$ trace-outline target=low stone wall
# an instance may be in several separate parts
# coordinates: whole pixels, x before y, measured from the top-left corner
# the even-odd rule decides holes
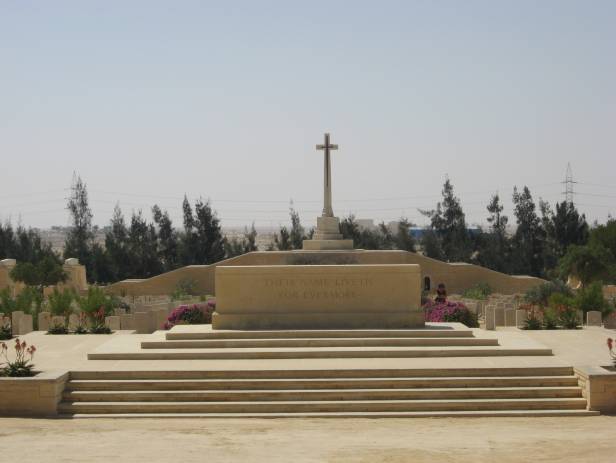
[[[0,416],[37,416],[41,417],[58,415],[58,408],[69,375],[68,371],[49,371],[40,373],[33,377],[23,378],[14,378],[0,377]]]
[[[396,250],[379,251],[365,250],[350,250],[346,251],[256,251],[221,261],[211,265],[196,265],[184,267],[147,279],[121,281],[107,287],[108,291],[117,295],[137,296],[144,295],[171,295],[181,280],[189,280],[193,282],[198,293],[215,295],[215,268],[222,266],[245,266],[294,265],[345,265],[392,264],[416,264],[421,266],[422,286],[429,285],[432,292],[439,283],[444,283],[450,293],[460,293],[479,283],[487,283],[495,292],[505,294],[525,293],[528,289],[545,281],[538,278],[526,276],[511,276],[478,266],[464,263],[448,263],[429,258],[416,253]]]
[[[616,370],[597,366],[582,366],[573,368],[582,389],[583,395],[587,400],[588,404],[588,409],[605,413],[616,413]]]

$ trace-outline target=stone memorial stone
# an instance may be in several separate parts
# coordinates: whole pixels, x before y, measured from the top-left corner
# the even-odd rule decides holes
[[[495,314],[494,312],[495,320],[495,325],[498,326],[505,326],[505,311],[504,306],[497,306],[495,309]]]
[[[515,311],[516,321],[516,325],[519,329],[520,328],[524,326],[527,319],[527,311],[522,309],[518,309],[516,310]]]
[[[496,326],[495,321],[495,312],[497,309],[491,306],[486,307],[485,318],[485,329],[488,330],[495,330]]]
[[[133,314],[123,314],[121,315],[120,316],[120,326],[122,330],[133,330],[135,329],[135,325],[134,318]]]
[[[604,323],[604,328],[609,329],[616,329],[616,312],[612,312],[605,318]]]
[[[215,281],[217,304],[212,323],[213,329],[354,329],[416,328],[425,326],[424,313],[420,303],[421,293],[421,275],[419,266],[411,264],[389,265],[286,265],[264,266],[220,266],[216,268]]]
[[[119,330],[121,329],[120,316],[109,316],[105,317],[105,326],[109,328],[113,331]]]
[[[504,311],[505,325],[505,326],[509,327],[513,327],[516,326],[516,310],[512,308],[511,309],[507,309]]]
[[[29,333],[33,331],[33,318],[31,314],[24,314],[19,318],[17,335],[24,335]]]
[[[583,325],[584,323],[584,314],[582,310],[577,310],[576,315],[577,313],[577,320],[579,325]]]
[[[38,330],[41,331],[48,331],[50,326],[51,317],[51,313],[49,312],[40,312],[38,315]]]
[[[11,323],[12,331],[13,335],[19,335],[19,325],[20,319],[24,316],[24,312],[22,311],[13,311],[11,314]]]
[[[330,136],[327,132],[324,137],[324,144],[316,146],[316,149],[324,151],[324,205],[322,215],[317,218],[317,227],[312,239],[303,241],[303,249],[308,250],[328,250],[353,249],[353,240],[344,239],[340,232],[339,219],[334,216],[332,205],[331,172],[330,150],[338,150],[338,145],[330,143]]]
[[[151,322],[151,316],[149,312],[136,312],[134,315],[134,321],[135,329],[137,334],[148,334],[152,333],[151,328],[152,323]]]
[[[156,309],[154,312],[154,319],[155,323],[154,324],[153,331],[160,330],[164,329],[164,325],[167,320],[168,314],[168,310],[166,309]]]
[[[114,308],[114,313],[116,316],[120,316],[121,315],[126,314],[126,309],[124,308]]]
[[[588,317],[587,318],[586,322],[587,326],[602,326],[602,315],[600,311],[588,311],[586,315]]]

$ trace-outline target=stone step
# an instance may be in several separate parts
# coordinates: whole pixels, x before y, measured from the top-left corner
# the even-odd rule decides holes
[[[345,347],[391,347],[446,346],[498,346],[498,338],[478,338],[470,337],[448,338],[444,337],[430,338],[393,338],[389,338],[339,338],[257,339],[211,340],[189,340],[145,341],[140,344],[142,349],[186,349],[237,348],[288,348]]]
[[[221,402],[61,402],[58,407],[59,414],[68,414],[89,413],[93,414],[112,413],[296,413],[319,412],[380,412],[453,411],[512,410],[559,410],[586,409],[586,400],[582,398],[534,398],[532,399],[475,399],[453,400],[389,400],[367,401],[309,401]]]
[[[539,376],[513,377],[436,377],[402,378],[328,378],[266,379],[199,379],[185,380],[181,379],[123,380],[72,380],[67,383],[66,390],[86,391],[91,390],[116,391],[163,390],[243,390],[328,389],[375,389],[430,388],[495,387],[575,387],[579,384],[576,376]]]
[[[69,391],[64,393],[63,397],[66,402],[243,402],[254,401],[258,402],[269,401],[273,402],[284,401],[362,401],[395,400],[497,399],[504,398],[510,399],[569,398],[581,398],[582,394],[580,387],[537,387],[521,388],[443,388],[413,389],[363,389],[283,390],[199,391],[172,390],[162,391]]]
[[[175,349],[170,350],[154,349],[132,352],[93,352],[88,354],[88,360],[194,360],[217,359],[296,359],[319,358],[407,358],[462,357],[526,356],[552,356],[552,351],[548,348],[511,348],[474,346],[458,347],[440,346],[442,347],[424,347],[404,348],[390,347],[368,348],[289,348],[279,349],[273,348],[251,349]]]
[[[492,378],[513,377],[529,377],[533,376],[552,377],[573,376],[573,368],[569,366],[538,366],[540,367],[486,368],[447,368],[381,369],[377,368],[345,369],[305,369],[291,370],[287,369],[221,370],[152,370],[70,371],[71,380],[203,380],[208,379],[212,380],[285,379],[315,379],[319,380],[336,379],[403,378],[449,378],[488,377]]]
[[[444,328],[438,329],[392,330],[288,330],[262,331],[246,331],[204,330],[186,331],[192,328],[185,326],[179,326],[166,333],[166,340],[228,339],[275,339],[324,338],[427,338],[445,337],[447,338],[474,337],[473,331],[469,329],[455,329]]]
[[[192,418],[209,418],[213,419],[230,418],[266,418],[270,419],[291,418],[373,418],[453,418],[476,417],[578,417],[598,416],[600,412],[578,409],[573,410],[547,409],[543,410],[494,410],[472,411],[439,411],[417,412],[327,412],[269,413],[136,413],[132,414],[122,413],[87,414],[67,414],[59,415],[60,418],[70,418],[74,419],[119,418],[123,419],[130,418],[177,418],[181,419]]]

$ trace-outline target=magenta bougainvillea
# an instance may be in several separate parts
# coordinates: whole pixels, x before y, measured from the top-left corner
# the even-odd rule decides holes
[[[213,298],[204,303],[188,305],[182,305],[174,309],[168,317],[163,327],[167,331],[177,324],[181,323],[188,324],[207,324],[211,323],[213,313],[217,304]]]
[[[429,301],[424,306],[425,316],[425,320],[429,322],[459,322],[471,327],[478,327],[477,316],[472,312],[463,304],[459,302],[452,302],[448,301],[440,303]]]

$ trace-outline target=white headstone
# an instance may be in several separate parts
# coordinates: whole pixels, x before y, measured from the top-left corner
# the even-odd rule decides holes
[[[496,309],[490,306],[486,308],[485,317],[485,329],[488,330],[495,330],[496,325],[495,324],[495,313]]]
[[[41,331],[48,331],[50,326],[51,317],[51,313],[49,312],[40,312],[38,315],[38,330]]]
[[[17,334],[20,335],[24,335],[29,333],[33,331],[33,318],[31,314],[25,314],[20,317],[18,324],[18,330]]]
[[[505,326],[509,327],[513,327],[516,326],[516,310],[512,308],[511,309],[507,309],[504,311],[505,325]]]
[[[607,329],[616,329],[616,311],[611,313],[605,318],[604,323],[604,327]]]
[[[105,325],[113,331],[120,330],[121,324],[120,320],[120,316],[107,316],[105,319]]]
[[[600,311],[588,311],[586,315],[587,315],[587,326],[602,326],[602,315]]]
[[[133,314],[123,314],[121,315],[120,316],[120,325],[122,330],[133,330],[135,329],[135,325],[134,318]]]

